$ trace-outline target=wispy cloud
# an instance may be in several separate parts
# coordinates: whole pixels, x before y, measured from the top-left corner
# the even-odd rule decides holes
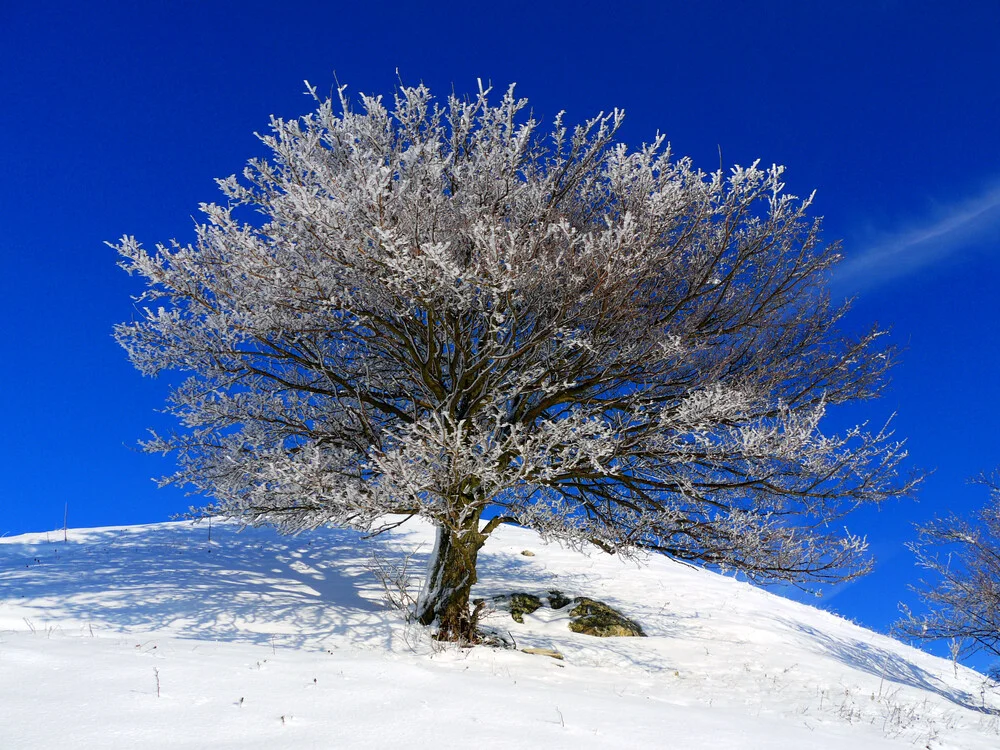
[[[914,272],[940,262],[974,246],[990,242],[1000,253],[1000,183],[975,197],[951,206],[940,212],[933,218],[878,237],[856,253],[848,252],[847,257],[836,272],[832,283],[835,289],[846,292],[859,291]]]

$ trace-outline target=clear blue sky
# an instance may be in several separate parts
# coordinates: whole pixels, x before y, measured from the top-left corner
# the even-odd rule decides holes
[[[897,411],[896,430],[909,439],[913,466],[936,470],[915,502],[857,514],[850,526],[868,535],[881,564],[874,576],[827,594],[826,606],[878,629],[891,624],[916,572],[903,545],[912,536],[911,524],[951,509],[964,512],[986,501],[983,491],[965,485],[966,478],[999,465],[1000,265],[1000,58],[997,53],[1000,5],[993,0],[950,4],[913,0],[607,3],[573,2],[298,3],[283,11],[274,2],[0,3],[0,321],[3,335],[0,535],[60,527],[67,502],[71,526],[161,521],[187,508],[188,499],[176,490],[156,490],[149,477],[166,472],[167,463],[129,449],[149,426],[170,424],[154,411],[162,404],[166,384],[141,378],[111,339],[111,326],[129,317],[137,283],[115,267],[115,254],[102,243],[130,233],[149,245],[172,237],[190,241],[198,202],[217,199],[213,178],[231,174],[262,150],[252,132],[265,130],[269,114],[293,117],[310,110],[302,79],[328,89],[335,74],[355,92],[390,93],[397,79],[425,82],[440,93],[474,91],[477,76],[503,85],[514,81],[543,119],[564,108],[573,121],[616,106],[628,112],[623,138],[636,144],[663,130],[676,150],[710,171],[720,163],[776,162],[786,164],[791,192],[818,190],[816,206],[830,239],[843,238],[848,261],[834,285],[839,296],[860,295],[848,324],[889,326],[906,351],[886,398],[833,416],[879,422]]]

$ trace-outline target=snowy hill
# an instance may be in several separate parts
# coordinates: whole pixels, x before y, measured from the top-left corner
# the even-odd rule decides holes
[[[815,609],[715,574],[654,557],[642,566],[598,553],[587,555],[543,543],[529,531],[506,527],[495,534],[481,554],[478,596],[520,591],[543,594],[552,588],[605,601],[640,623],[649,637],[600,639],[568,631],[566,610],[539,609],[519,624],[499,610],[486,619],[514,640],[518,649],[441,647],[384,605],[381,585],[369,571],[371,554],[396,562],[413,551],[414,572],[421,573],[433,540],[429,527],[415,523],[372,541],[348,531],[323,530],[289,539],[266,529],[235,533],[233,526],[200,524],[174,523],[138,527],[71,530],[65,543],[61,531],[0,539],[0,748],[7,750],[59,748],[438,748],[850,748],[995,748],[1000,746],[1000,693],[985,686],[982,676]],[[557,649],[564,660],[523,653],[525,647]]]

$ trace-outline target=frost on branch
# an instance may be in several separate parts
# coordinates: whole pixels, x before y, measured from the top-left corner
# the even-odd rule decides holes
[[[783,168],[757,164],[706,174],[672,155],[662,136],[635,150],[613,141],[623,115],[618,110],[570,128],[561,114],[547,130],[532,118],[511,87],[494,103],[490,90],[440,104],[424,86],[401,88],[390,106],[379,97],[362,96],[356,110],[343,92],[298,121],[271,120],[270,158],[251,161],[240,177],[219,180],[225,203],[204,205],[194,244],[158,245],[152,253],[128,236],[117,245],[123,268],[146,281],[138,318],[115,329],[118,340],[142,373],[187,372],[168,405],[183,427],[176,435],[153,438],[148,449],[176,452],[180,467],[171,480],[213,497],[211,509],[250,524],[270,523],[293,532],[333,522],[367,528],[387,514],[423,515],[439,527],[439,556],[461,548],[461,560],[441,563],[457,574],[430,576],[449,583],[423,597],[440,621],[440,601],[464,597],[475,578],[475,552],[501,521],[526,524],[553,538],[622,551],[645,548],[741,570],[759,580],[841,579],[864,570],[864,541],[840,533],[836,520],[856,505],[906,494],[914,482],[896,476],[905,452],[889,433],[859,428],[832,437],[819,431],[826,407],[877,396],[894,356],[876,331],[854,338],[837,331],[844,308],[832,305],[823,284],[839,256],[806,213],[810,202],[784,193]]]
[[[918,539],[909,546],[916,555],[918,565],[931,574],[929,580],[922,580],[915,589],[925,608],[919,614],[904,610],[905,618],[896,628],[902,635],[920,640],[948,639],[955,645],[955,658],[983,650],[1000,657],[1000,473],[990,477],[982,477],[978,482],[990,488],[990,502],[970,518],[963,518],[953,514],[943,519],[938,519],[918,528]]]

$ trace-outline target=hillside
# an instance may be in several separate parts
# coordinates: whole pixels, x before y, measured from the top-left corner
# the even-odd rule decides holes
[[[640,623],[649,637],[600,639],[568,631],[566,611],[541,608],[518,624],[500,610],[487,617],[518,649],[442,647],[384,605],[381,585],[369,570],[371,556],[398,562],[411,552],[414,573],[421,574],[433,541],[429,527],[414,523],[371,541],[349,531],[323,530],[289,539],[262,528],[238,533],[229,525],[198,525],[171,523],[136,527],[70,530],[65,543],[62,531],[0,539],[0,748],[242,748],[586,748],[918,748],[975,750],[1000,747],[1000,691],[986,687],[982,676],[826,613],[722,576],[657,557],[639,565],[596,552],[588,555],[541,542],[532,532],[509,527],[496,533],[481,555],[479,596],[522,590],[544,595],[550,588],[606,601]],[[525,647],[557,649],[564,660],[523,653]]]

